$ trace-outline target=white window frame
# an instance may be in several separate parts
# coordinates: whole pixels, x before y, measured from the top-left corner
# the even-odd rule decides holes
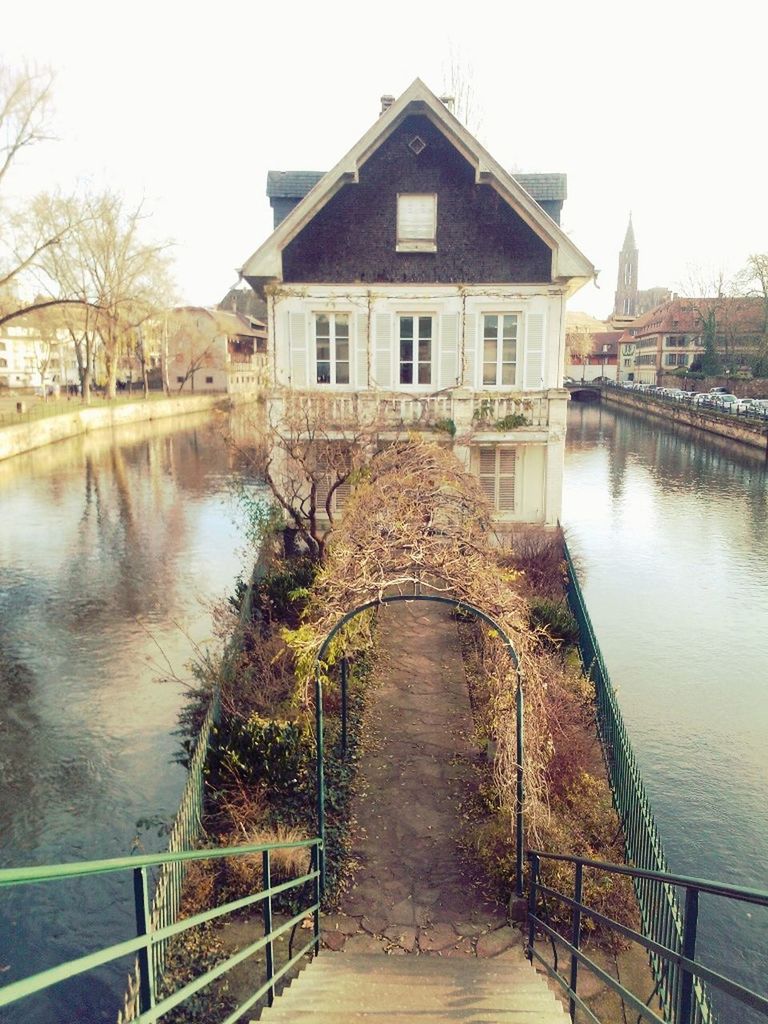
[[[501,389],[518,388],[521,366],[521,330],[523,319],[520,311],[507,310],[485,310],[480,313],[479,320],[480,329],[479,334],[479,386],[483,389]],[[503,325],[504,317],[513,317],[515,321],[515,349],[514,370],[514,380],[510,383],[502,383],[503,365],[511,365],[503,360]],[[495,383],[485,383],[485,348],[486,332],[485,321],[488,316],[497,316],[496,354],[495,367]]]
[[[491,503],[494,511],[503,514],[512,514],[516,512],[519,504],[518,495],[520,463],[521,453],[518,446],[497,445],[478,445],[476,458],[477,474],[481,488]],[[493,461],[492,471],[488,471],[488,457]],[[512,455],[512,473],[509,472],[509,455]]]
[[[396,229],[396,252],[436,252],[437,204],[437,193],[397,193]],[[416,204],[425,204],[428,200],[431,204],[431,217],[423,218],[426,222],[414,230],[409,227],[409,222],[412,218]]]
[[[339,387],[343,388],[352,387],[354,378],[352,325],[353,319],[352,313],[346,310],[331,311],[317,310],[312,312],[312,328],[313,386],[322,388],[327,387]],[[318,343],[317,326],[319,317],[327,318],[329,326],[330,368],[329,381],[318,381],[318,362],[317,347]],[[348,381],[340,383],[336,380],[339,361],[336,352],[337,341],[336,322],[337,317],[345,317],[347,321],[347,331],[348,357],[346,361],[348,368]]]
[[[415,311],[404,310],[395,314],[396,331],[395,340],[395,389],[429,389],[433,388],[439,365],[438,356],[438,344],[437,331],[438,317],[434,312],[421,310]],[[414,320],[414,331],[412,355],[410,362],[413,368],[413,380],[409,383],[401,382],[402,352],[402,340],[401,321],[404,317]],[[418,323],[422,318],[431,320],[430,353],[429,365],[430,369],[430,380],[426,382],[418,382],[418,368],[425,363],[418,359],[418,352],[419,334]]]

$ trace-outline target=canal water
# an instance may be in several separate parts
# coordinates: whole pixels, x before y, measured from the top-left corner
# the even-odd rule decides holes
[[[248,434],[248,411],[235,420],[209,414],[99,432],[0,463],[0,865],[38,864],[112,857],[165,848],[164,827],[175,813],[185,775],[173,759],[179,746],[174,730],[195,649],[215,646],[213,603],[225,600],[247,561],[238,504],[232,492],[233,479],[251,483],[248,470],[224,439],[225,430]],[[132,880],[107,875],[94,883],[23,887],[4,895],[0,911],[0,977],[2,984],[131,935],[133,918]],[[79,981],[68,982],[0,1013],[0,1020],[26,1024],[114,1021],[130,960]]]
[[[636,753],[672,870],[680,873],[768,890],[768,478],[764,454],[606,405],[572,403],[569,413],[563,519],[569,544],[578,563],[586,601]],[[699,951],[709,966],[727,965],[741,981],[764,993],[768,953],[768,911],[703,896]],[[719,1000],[720,1024],[737,1024],[760,1019],[733,1002]]]

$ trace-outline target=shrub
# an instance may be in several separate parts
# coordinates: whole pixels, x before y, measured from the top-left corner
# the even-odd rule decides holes
[[[266,625],[277,621],[294,629],[298,625],[318,569],[317,563],[306,557],[300,557],[279,563],[253,585],[253,603],[254,615],[259,617]]]
[[[547,635],[554,641],[563,642],[571,646],[578,642],[580,633],[578,623],[564,598],[558,601],[547,598],[539,598],[531,601],[530,608],[530,620],[532,627],[546,630]]]
[[[308,783],[312,743],[305,726],[297,721],[268,719],[254,713],[248,719],[230,718],[227,724],[217,729],[209,753],[207,768],[210,783],[215,791],[234,779],[242,786],[259,786],[269,803],[290,806],[301,800]]]

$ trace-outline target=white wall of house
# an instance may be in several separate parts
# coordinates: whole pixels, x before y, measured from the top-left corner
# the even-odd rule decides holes
[[[359,286],[317,287],[282,286],[274,290],[270,311],[270,335],[277,385],[298,388],[427,392],[459,387],[493,391],[516,389],[522,391],[559,387],[563,337],[563,297],[559,290],[524,285],[515,288],[388,285],[386,292]],[[515,318],[517,346],[513,385],[483,385],[482,337],[486,316],[504,314]],[[340,314],[348,318],[349,344],[349,372],[343,383],[318,383],[317,317]],[[431,317],[431,367],[428,379],[413,383],[400,382],[400,317]]]
[[[447,403],[444,414],[457,422],[454,453],[480,480],[495,506],[499,525],[527,522],[555,525],[560,515],[567,395],[560,386],[564,352],[564,297],[560,288],[543,286],[386,285],[386,290],[351,284],[347,286],[274,286],[270,296],[269,349],[277,386],[326,396],[365,395],[386,397],[403,409],[409,398]],[[504,417],[515,401],[530,410],[529,425],[498,431],[491,422]],[[408,328],[423,333],[422,365],[406,366]],[[473,411],[481,403],[493,406],[487,431],[473,422]],[[504,332],[515,337],[513,366],[503,342]],[[483,343],[496,330],[495,345]],[[486,357],[495,351],[496,363]]]

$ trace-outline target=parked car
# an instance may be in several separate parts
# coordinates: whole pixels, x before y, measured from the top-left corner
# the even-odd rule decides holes
[[[757,408],[753,399],[749,398],[739,398],[733,405],[733,411],[741,414],[754,412]]]
[[[718,393],[713,396],[713,405],[721,410],[730,412],[734,411],[735,407],[739,400],[735,395],[728,393]]]
[[[722,394],[729,394],[727,387],[714,387],[709,390],[709,394],[717,395]]]

